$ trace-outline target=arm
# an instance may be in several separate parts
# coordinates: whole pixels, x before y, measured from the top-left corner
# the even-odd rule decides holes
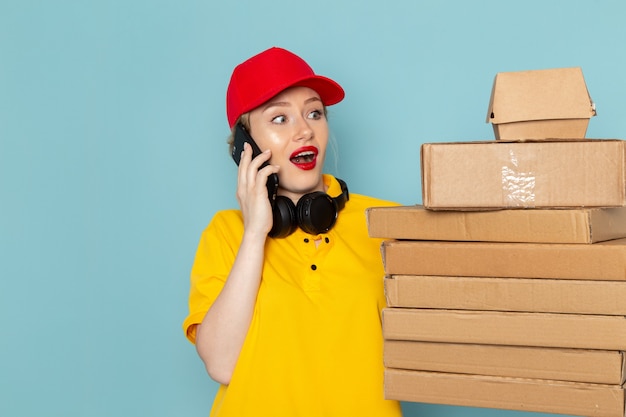
[[[252,148],[246,143],[239,168],[237,196],[244,218],[244,233],[236,258],[224,287],[198,327],[196,337],[196,348],[211,378],[222,384],[228,385],[251,321],[262,274],[265,242],[272,225],[272,213],[268,198],[266,184],[267,178],[272,172],[277,172],[278,168],[270,165],[258,171],[259,166],[271,157],[268,151],[251,161]]]

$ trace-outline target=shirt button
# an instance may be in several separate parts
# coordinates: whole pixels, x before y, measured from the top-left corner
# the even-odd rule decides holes
[[[309,241],[308,237],[307,239],[306,237],[304,240],[304,243],[308,243]]]
[[[312,266],[311,264],[311,269],[315,271],[317,268],[317,267],[314,263]]]
[[[329,243],[329,239],[327,236],[325,239],[326,244],[327,243]]]

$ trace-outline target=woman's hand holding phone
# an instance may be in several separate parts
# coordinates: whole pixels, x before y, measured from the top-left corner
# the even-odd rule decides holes
[[[261,153],[253,159],[253,150],[250,143],[245,142],[240,157],[238,172],[237,198],[244,218],[244,227],[247,232],[257,232],[266,236],[271,229],[273,224],[272,205],[268,196],[268,181],[272,181],[269,177],[277,174],[279,167],[267,164],[272,154],[269,150]]]
[[[237,123],[235,127],[232,154],[232,158],[239,167],[237,197],[244,216],[244,224],[247,230],[251,225],[251,217],[262,207],[262,212],[260,216],[265,218],[263,230],[267,227],[266,235],[270,231],[273,223],[272,208],[277,195],[278,185],[277,167],[269,165],[270,151],[262,152],[246,129],[241,123]],[[254,198],[250,198],[250,193],[254,193]]]

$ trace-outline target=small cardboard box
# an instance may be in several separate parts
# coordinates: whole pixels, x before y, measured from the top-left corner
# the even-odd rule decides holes
[[[626,206],[626,140],[587,140],[539,141],[511,142],[498,141],[484,142],[428,143],[421,146],[422,193],[423,204],[427,209],[454,210],[473,209],[478,210],[512,208],[565,208]]]
[[[393,340],[385,340],[384,345],[384,363],[387,368],[406,369],[435,372],[449,372],[453,373],[554,380],[620,385],[624,383],[624,352],[603,350],[547,348],[428,342]]]
[[[534,412],[601,417],[624,417],[626,398],[624,388],[616,385],[592,384],[558,381],[497,377],[391,369],[385,369],[385,398],[394,400],[462,406],[504,409]]]
[[[584,138],[590,118],[596,115],[595,106],[589,95],[581,68],[577,67],[499,73],[495,76],[487,116],[487,122],[492,123],[496,139],[501,140],[564,138]]]
[[[464,241],[548,243],[581,243],[585,244],[626,237],[626,207],[585,209],[565,209],[561,210],[545,209],[505,210],[482,211],[435,211],[416,206],[374,207],[367,209],[366,214],[370,237],[391,239]]]
[[[466,242],[424,241],[384,241],[381,248],[386,275],[414,275],[519,278],[543,278],[589,280],[618,281],[626,281],[626,239],[618,239],[588,245],[572,244]]]
[[[413,341],[543,347],[610,350],[626,351],[626,318],[621,316],[539,313],[530,313],[429,309],[393,308],[386,307],[383,311],[383,337],[387,340],[409,340]]]
[[[384,283],[388,307],[425,308],[467,310],[562,313],[611,315],[626,316],[626,281],[604,281],[553,279],[495,278],[400,275],[385,276]]]

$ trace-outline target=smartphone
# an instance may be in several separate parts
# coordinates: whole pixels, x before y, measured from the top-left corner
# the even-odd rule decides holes
[[[237,165],[239,165],[242,151],[243,151],[245,142],[249,143],[253,151],[252,159],[262,153],[258,146],[245,128],[241,123],[237,123],[235,127],[234,144],[231,156]],[[276,173],[272,173],[268,178],[266,186],[267,186],[269,200],[273,204],[276,198],[278,189],[278,177]],[[269,165],[267,161],[262,164],[260,168],[262,168]]]

